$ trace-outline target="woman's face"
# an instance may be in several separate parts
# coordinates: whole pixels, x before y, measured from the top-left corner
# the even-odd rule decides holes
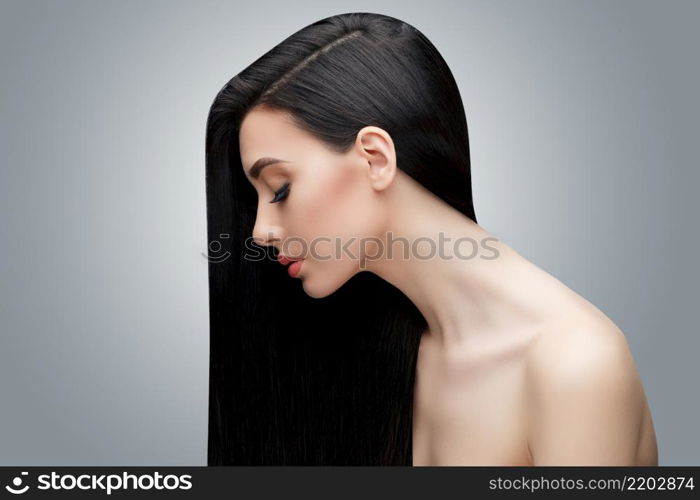
[[[386,221],[386,207],[381,196],[387,180],[395,170],[395,159],[392,140],[380,129],[369,127],[363,128],[353,148],[341,155],[330,150],[319,140],[296,126],[286,114],[280,111],[257,107],[250,111],[242,122],[239,137],[241,160],[245,175],[258,194],[257,213],[252,237],[257,244],[275,246],[280,253],[291,258],[303,258],[298,277],[309,296],[318,298],[330,295],[355,274],[364,269],[362,259],[366,253],[376,252],[376,247],[367,238],[380,237]],[[285,161],[270,164],[260,171],[258,176],[252,175],[251,168],[260,158],[275,158]],[[283,187],[288,183],[288,191],[285,197]],[[271,203],[278,191],[277,202]]]

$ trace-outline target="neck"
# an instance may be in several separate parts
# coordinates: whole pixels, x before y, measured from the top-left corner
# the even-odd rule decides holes
[[[450,350],[474,345],[493,337],[494,332],[507,331],[512,327],[535,324],[544,312],[541,294],[554,296],[551,282],[543,278],[544,273],[476,223],[424,189],[416,200],[413,190],[410,200],[391,199],[401,208],[392,210],[383,239],[383,252],[376,258],[364,260],[365,269],[378,275],[402,291],[416,306],[427,321],[428,329],[425,334],[442,348]],[[538,291],[533,293],[535,285]]]

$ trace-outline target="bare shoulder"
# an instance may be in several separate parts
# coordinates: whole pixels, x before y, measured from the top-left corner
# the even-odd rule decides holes
[[[622,331],[611,322],[595,320],[554,329],[542,333],[528,348],[525,362],[528,424],[528,442],[535,465],[634,465],[637,453],[644,412],[645,399],[643,387],[628,343]]]
[[[599,321],[590,321],[585,323],[554,326],[548,328],[535,338],[528,348],[526,355],[529,381],[535,384],[552,383],[551,375],[557,375],[557,379],[564,377],[580,380],[579,376],[596,377],[598,373],[614,371],[619,375],[633,376],[637,370],[626,338],[622,331],[613,324]]]

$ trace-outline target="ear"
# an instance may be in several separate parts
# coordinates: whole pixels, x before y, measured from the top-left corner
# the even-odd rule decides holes
[[[394,145],[390,135],[384,130],[378,127],[372,126],[366,126],[359,131],[357,135],[356,142],[357,151],[367,161],[369,168],[367,171],[369,180],[374,188],[378,190],[384,190],[390,185],[396,175],[396,157]]]

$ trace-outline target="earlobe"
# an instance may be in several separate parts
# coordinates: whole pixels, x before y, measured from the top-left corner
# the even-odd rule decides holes
[[[369,179],[375,189],[382,190],[387,188],[393,180],[396,174],[396,156],[393,142],[388,133],[379,127],[367,126],[362,129],[358,132],[357,141],[360,153],[365,159],[368,165],[368,173]]]

